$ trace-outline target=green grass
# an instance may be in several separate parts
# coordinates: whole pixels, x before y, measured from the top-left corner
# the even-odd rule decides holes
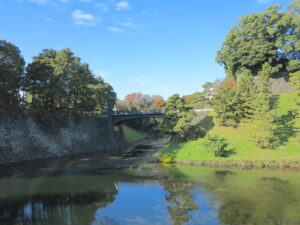
[[[227,160],[259,160],[263,161],[274,160],[300,160],[300,119],[299,116],[296,120],[294,136],[288,138],[287,142],[275,149],[269,150],[262,150],[256,147],[251,140],[251,124],[243,124],[236,128],[216,126],[211,130],[210,129],[209,134],[218,136],[226,139],[230,149],[235,149],[236,154],[226,158],[215,157],[214,154],[205,150],[203,143],[203,139],[183,143],[175,142],[170,143],[162,148],[162,149],[154,155],[164,162],[181,161]],[[296,107],[294,94],[281,94],[279,100],[277,114],[279,116],[285,115],[290,110]]]
[[[122,127],[124,134],[125,139],[127,143],[133,143],[145,138],[146,136],[142,133],[135,130],[127,126],[123,125],[122,126]]]

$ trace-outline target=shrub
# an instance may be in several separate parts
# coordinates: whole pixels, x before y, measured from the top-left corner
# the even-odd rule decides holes
[[[196,140],[200,138],[205,136],[205,131],[200,127],[195,125],[191,125],[188,129],[181,133],[183,134],[180,135],[180,139],[181,141]]]
[[[207,135],[205,139],[204,140],[204,145],[207,150],[213,152],[216,157],[229,157],[233,154],[235,154],[235,150],[233,149],[226,149],[228,148],[228,144],[224,138],[221,138],[216,135],[217,136],[213,136]]]

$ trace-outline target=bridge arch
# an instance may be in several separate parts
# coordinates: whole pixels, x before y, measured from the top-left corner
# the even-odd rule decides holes
[[[117,125],[122,123],[122,122],[135,119],[152,118],[164,118],[167,116],[162,112],[136,112],[132,113],[125,113],[113,114],[112,117],[112,121],[113,125]]]

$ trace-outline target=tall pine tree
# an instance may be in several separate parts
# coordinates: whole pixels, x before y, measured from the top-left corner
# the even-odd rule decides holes
[[[257,85],[257,94],[255,100],[254,99],[255,112],[253,116],[252,131],[252,137],[255,144],[262,149],[267,149],[274,148],[278,143],[276,135],[276,127],[274,110],[273,110],[275,106],[274,101],[274,97],[270,90],[269,77],[272,73],[276,72],[267,62],[263,66],[261,71],[259,72]]]
[[[254,104],[253,104],[255,97],[255,89],[253,79],[250,70],[244,70],[238,80],[237,85],[237,95],[240,101],[241,107],[241,116],[243,120],[248,121],[253,116],[254,112]]]
[[[242,116],[241,113],[241,104],[239,99],[237,95],[236,96],[236,91],[235,89],[231,89],[227,87],[222,87],[218,88],[217,93],[213,96],[212,100],[214,112],[216,113],[216,121],[218,125],[225,126],[231,126],[236,127],[240,121]]]

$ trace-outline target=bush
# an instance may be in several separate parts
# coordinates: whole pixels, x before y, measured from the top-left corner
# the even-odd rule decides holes
[[[201,127],[194,125],[191,126],[186,130],[180,134],[180,141],[196,140],[205,136],[205,132]]]
[[[207,150],[213,152],[216,157],[229,157],[233,154],[235,154],[235,150],[233,149],[227,149],[228,145],[228,144],[224,138],[221,138],[217,136],[213,136],[207,135],[205,139],[204,140],[204,145]]]

